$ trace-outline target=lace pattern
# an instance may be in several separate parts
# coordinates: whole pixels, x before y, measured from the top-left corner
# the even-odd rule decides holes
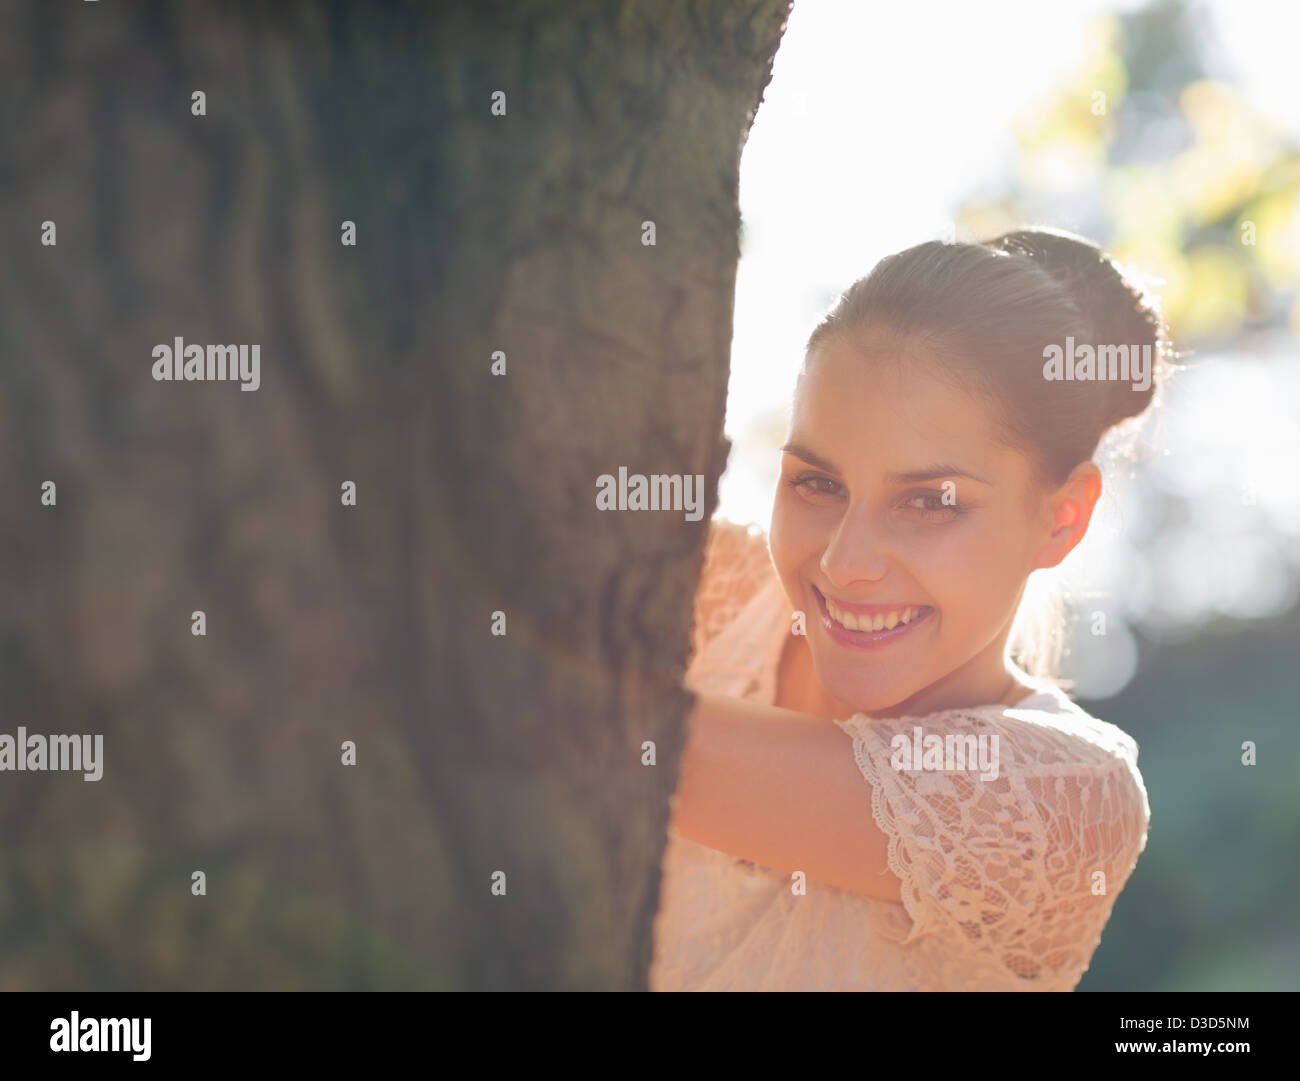
[[[1073,986],[1086,970],[1114,903],[1146,842],[1149,814],[1146,793],[1136,766],[1137,745],[1120,730],[1082,714],[991,707],[938,713],[923,718],[873,719],[861,714],[835,723],[852,737],[855,762],[872,789],[873,816],[889,840],[889,867],[903,883],[902,898],[913,925],[903,943],[928,935],[956,943],[1019,980]],[[892,765],[894,738],[914,742],[917,727],[925,734],[997,737],[998,777],[986,780],[974,772],[900,771]]]

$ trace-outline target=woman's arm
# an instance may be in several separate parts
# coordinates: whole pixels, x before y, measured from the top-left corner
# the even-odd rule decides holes
[[[851,738],[829,721],[788,710],[723,696],[700,694],[689,718],[689,729],[674,806],[673,828],[684,838],[784,873],[803,871],[809,881],[846,889],[877,899],[901,902],[900,881],[887,867],[887,836],[876,826],[871,807],[871,792],[855,762]]]

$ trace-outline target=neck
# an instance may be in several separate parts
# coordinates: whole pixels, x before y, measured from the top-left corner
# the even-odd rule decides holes
[[[983,664],[985,671],[978,674],[967,665],[892,706],[867,711],[836,698],[828,692],[817,675],[806,637],[794,636],[784,651],[778,676],[776,705],[826,719],[845,719],[862,711],[881,718],[934,713],[946,709],[995,704],[1012,706],[1038,689],[1014,662],[1000,655],[998,665]]]

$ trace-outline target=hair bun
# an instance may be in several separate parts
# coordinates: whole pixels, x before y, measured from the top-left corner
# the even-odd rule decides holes
[[[1159,377],[1163,374],[1168,346],[1156,300],[1131,281],[1125,270],[1092,242],[1068,231],[1046,228],[1014,230],[985,243],[988,248],[1030,258],[1063,287],[1093,330],[1091,346],[1113,345],[1142,348],[1151,361],[1149,386],[1136,391],[1131,381],[1109,381],[1104,413],[1108,426],[1142,413],[1152,400]]]

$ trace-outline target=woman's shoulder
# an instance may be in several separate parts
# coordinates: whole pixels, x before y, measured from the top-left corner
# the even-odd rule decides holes
[[[710,523],[702,570],[695,598],[695,643],[697,651],[724,629],[755,596],[775,579],[766,533],[760,526],[715,518]]]
[[[896,745],[900,738],[960,736],[996,736],[999,756],[1004,766],[1014,769],[1056,773],[1091,767],[1120,767],[1137,775],[1138,746],[1133,737],[1116,725],[1093,716],[1068,697],[1062,689],[1050,683],[1038,683],[1033,693],[1012,705],[987,705],[943,710],[928,714],[893,718],[871,718],[864,714],[836,724],[851,733],[864,736],[877,745]]]
[[[952,829],[1001,845],[1008,821],[1045,831],[1052,845],[1093,856],[1086,833],[1095,826],[1108,837],[1104,865],[1124,878],[1145,846],[1150,814],[1147,792],[1137,765],[1137,742],[1119,727],[1092,716],[1055,687],[1045,687],[1013,705],[990,705],[940,711],[922,716],[874,719],[863,714],[835,723],[853,738],[855,761],[884,804],[897,808],[911,822],[931,819],[932,830]]]
[[[1121,729],[1091,716],[1055,687],[1044,687],[1012,705],[987,705],[902,718],[872,718],[860,713],[838,725],[852,734],[856,763],[872,789],[871,813],[888,842],[888,865],[901,881],[901,898],[912,923],[904,942],[938,935],[946,965],[965,955],[971,972],[990,973],[989,981],[1022,989],[1072,989],[1087,966],[1115,901],[1146,845],[1150,814],[1145,788],[1136,768],[1136,743]]]
[[[1036,693],[1001,712],[997,719],[1009,726],[1019,726],[1019,730],[1042,730],[1051,737],[1039,742],[1063,749],[1061,754],[1086,763],[1120,765],[1136,775],[1138,771],[1138,741],[1119,726],[1092,715],[1057,686],[1046,682]]]
[[[1077,746],[1089,748],[1095,755],[1119,759],[1136,764],[1138,746],[1134,738],[1118,726],[1093,715],[1080,706],[1055,684],[1041,683],[1032,695],[1001,711],[1000,717],[1008,722],[1042,726],[1061,733]]]
[[[770,562],[770,558],[766,531],[756,523],[742,523],[722,518],[713,518],[709,524],[705,564],[707,568],[739,563]]]

